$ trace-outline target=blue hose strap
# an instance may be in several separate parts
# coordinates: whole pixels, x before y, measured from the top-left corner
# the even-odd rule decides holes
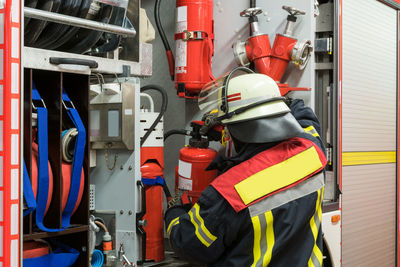
[[[66,205],[62,215],[62,227],[65,228],[70,225],[70,219],[77,202],[81,181],[81,175],[83,164],[85,150],[86,140],[86,131],[83,123],[79,115],[72,102],[66,92],[63,88],[62,98],[63,102],[69,116],[78,132],[76,139],[72,166],[70,191]]]
[[[23,212],[23,216],[25,216],[29,214],[35,210],[36,206],[36,202],[31,183],[26,166],[25,161],[23,161],[23,194],[27,205],[27,209]]]
[[[27,259],[23,259],[23,267],[37,267],[41,266],[52,267],[70,267],[75,263],[79,256],[79,251],[64,244],[58,243],[58,248],[46,255],[39,257]]]
[[[155,179],[143,178],[142,179],[143,184],[146,185],[163,185],[161,186],[165,185],[165,181],[161,176],[157,176]]]
[[[36,107],[38,118],[37,117],[38,139],[38,187],[37,194],[36,217],[36,223],[39,228],[43,231],[50,232],[57,232],[65,229],[51,229],[46,227],[43,222],[47,205],[49,186],[48,149],[48,115],[47,108],[43,107]],[[33,84],[32,95],[32,100],[43,101],[39,93]]]

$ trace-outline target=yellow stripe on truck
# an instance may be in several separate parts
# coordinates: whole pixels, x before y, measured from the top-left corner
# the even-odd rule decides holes
[[[268,194],[292,184],[315,172],[323,166],[315,147],[314,146],[282,162],[272,166],[257,173],[242,181],[235,185],[235,188],[242,200],[246,205]]]
[[[346,166],[360,165],[375,164],[396,163],[397,158],[396,153],[396,151],[376,151],[374,152],[343,152],[342,155],[342,166]]]

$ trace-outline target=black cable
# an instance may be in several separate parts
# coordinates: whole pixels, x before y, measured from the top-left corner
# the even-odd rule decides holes
[[[166,36],[163,28],[161,23],[160,16],[160,8],[161,0],[156,0],[155,4],[154,13],[156,25],[157,28],[164,46],[166,51],[172,50],[171,49],[168,40]]]
[[[140,145],[142,146],[149,136],[152,133],[156,126],[160,121],[162,117],[165,113],[167,109],[168,103],[168,97],[166,92],[161,86],[155,85],[148,85],[141,87],[140,92],[144,92],[148,90],[155,90],[159,92],[161,94],[162,98],[162,103],[161,110],[158,116],[151,126],[147,131],[141,140],[141,144]]]
[[[164,134],[164,143],[166,139],[172,135],[181,135],[190,136],[190,131],[183,129],[174,129],[169,131]]]
[[[225,112],[225,114],[229,113],[229,109],[227,95],[228,92],[227,92],[230,80],[232,78],[233,74],[239,71],[241,71],[245,72],[249,74],[254,73],[254,71],[246,67],[240,66],[235,68],[228,74],[223,83],[222,91],[223,103],[221,107],[221,110]]]
[[[256,0],[250,0],[250,8],[255,8],[256,6]]]

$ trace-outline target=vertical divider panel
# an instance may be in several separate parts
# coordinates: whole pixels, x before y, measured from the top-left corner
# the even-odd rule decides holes
[[[71,219],[71,223],[78,224],[88,224],[89,216],[89,189],[90,185],[89,172],[89,129],[88,131],[89,119],[88,113],[89,105],[89,76],[85,75],[71,74],[67,73],[63,73],[63,86],[68,93],[68,95],[73,103],[78,112],[85,127],[86,131],[86,140],[84,162],[84,172],[85,178],[84,185],[84,189],[81,202],[78,208],[74,214]],[[67,117],[63,119],[67,127],[75,127],[64,110],[63,115]]]
[[[62,77],[61,73],[48,71],[34,70],[33,73],[33,79],[40,94],[45,103],[48,110],[48,151],[49,159],[53,176],[53,192],[50,206],[44,220],[45,226],[52,228],[61,228],[62,202],[62,187],[61,164],[62,157],[61,152],[61,135],[62,127],[61,129],[62,116],[61,101]]]
[[[28,173],[30,179],[32,179],[32,144],[33,140],[32,135],[32,100],[31,102],[32,96],[32,69],[24,69],[24,88],[23,86],[24,94],[24,98],[23,102],[24,108],[24,122],[23,126],[24,126],[23,142],[24,142],[23,150],[24,161],[26,165]],[[32,213],[25,217],[23,222],[24,228],[24,234],[32,234],[32,228],[33,218]]]

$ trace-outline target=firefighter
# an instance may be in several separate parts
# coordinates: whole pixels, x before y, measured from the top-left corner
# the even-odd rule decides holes
[[[218,118],[227,129],[233,140],[237,155],[229,158],[218,157],[210,164],[209,169],[218,169],[220,175],[203,192],[197,203],[187,212],[178,198],[171,201],[165,215],[167,233],[173,250],[181,257],[191,262],[213,266],[286,266],[323,266],[321,221],[324,184],[324,168],[326,163],[319,122],[313,111],[304,105],[302,100],[287,101],[281,96],[277,83],[267,76],[262,74],[249,73],[231,78],[234,71],[225,80],[224,85],[206,93],[208,97],[200,97],[201,106],[216,104],[219,110]],[[210,100],[214,94],[218,99]]]

